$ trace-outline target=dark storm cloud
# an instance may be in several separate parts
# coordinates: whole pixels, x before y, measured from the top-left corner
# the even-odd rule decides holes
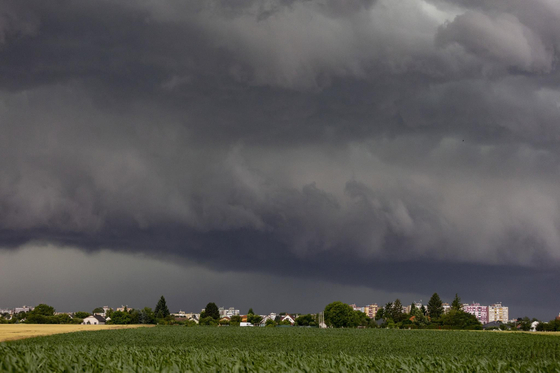
[[[559,181],[560,100],[558,62],[560,5],[544,0],[534,1],[530,7],[522,1],[504,2],[378,1],[168,1],[154,2],[8,2],[0,8],[0,210],[0,236],[2,247],[18,247],[28,241],[45,241],[92,250],[101,248],[146,253],[159,258],[182,257],[212,268],[312,278],[352,285],[362,284],[394,291],[430,292],[444,278],[457,274],[460,279],[445,288],[446,293],[464,292],[475,297],[469,286],[494,290],[515,282],[514,272],[523,277],[519,292],[543,295],[559,277],[551,271],[560,261],[560,202]],[[513,301],[519,293],[512,292],[501,299]]]

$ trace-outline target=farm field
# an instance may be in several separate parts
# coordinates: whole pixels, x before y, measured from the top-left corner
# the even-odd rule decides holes
[[[241,372],[308,372],[312,371],[331,372],[379,372],[398,371],[421,372],[526,372],[560,372],[560,337],[514,333],[455,331],[352,329],[257,328],[161,327],[69,333],[10,342],[0,344],[0,371],[21,372],[51,372],[56,371],[79,372],[187,372]]]
[[[41,336],[82,331],[103,330],[130,328],[135,328],[140,326],[138,325],[125,326],[113,325],[77,325],[55,324],[51,325],[31,324],[0,324],[0,342],[27,338]]]

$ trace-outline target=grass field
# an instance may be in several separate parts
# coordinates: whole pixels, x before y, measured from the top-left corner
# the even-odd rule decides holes
[[[50,325],[28,324],[0,324],[0,342],[27,338],[41,336],[82,331],[103,330],[131,328],[140,327],[137,325],[126,326],[110,325],[70,325],[60,324]]]
[[[394,371],[421,372],[560,372],[560,337],[518,333],[413,330],[365,330],[347,329],[329,330],[294,328],[216,328],[156,327],[147,328],[63,334],[16,341],[0,344],[0,371],[24,372],[148,372],[152,371],[165,372],[312,372],[390,372]]]

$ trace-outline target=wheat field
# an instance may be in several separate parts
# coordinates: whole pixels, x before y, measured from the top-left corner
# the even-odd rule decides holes
[[[42,336],[83,331],[91,331],[102,330],[121,329],[143,327],[143,325],[79,325],[57,324],[0,324],[0,342]]]

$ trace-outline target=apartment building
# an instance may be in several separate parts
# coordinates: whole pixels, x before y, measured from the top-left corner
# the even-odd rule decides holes
[[[231,307],[227,309],[226,309],[223,307],[219,307],[219,311],[220,317],[228,317],[237,316],[241,313],[239,312],[241,311],[234,309],[234,307]]]
[[[365,305],[363,312],[369,317],[373,319],[379,309],[379,306],[376,304]]]
[[[482,306],[478,303],[473,303],[471,304],[463,304],[463,311],[471,314],[477,317],[478,320],[483,324],[485,324],[489,322],[489,307],[487,306]]]
[[[501,303],[495,303],[495,304],[488,306],[488,322],[499,321],[503,323],[507,323],[509,319],[509,312],[508,307],[504,307]]]

